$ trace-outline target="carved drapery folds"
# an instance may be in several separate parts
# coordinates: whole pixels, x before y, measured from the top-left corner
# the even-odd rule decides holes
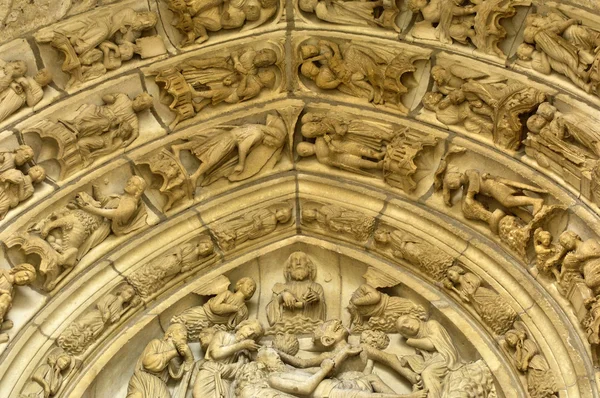
[[[360,242],[366,242],[372,233],[375,225],[375,219],[358,211],[352,210],[338,205],[307,201],[302,204],[301,209],[301,224],[310,229],[315,229],[318,233],[338,235]]]

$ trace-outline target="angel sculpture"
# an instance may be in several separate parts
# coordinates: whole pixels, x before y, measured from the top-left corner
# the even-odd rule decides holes
[[[382,49],[375,49],[363,45],[350,42],[339,45],[333,41],[321,40],[316,44],[303,44],[300,49],[302,62],[300,66],[300,73],[305,77],[313,81],[316,86],[323,90],[337,89],[344,94],[366,99],[375,104],[391,104],[407,114],[409,110],[402,104],[402,96],[408,92],[408,88],[401,81],[404,74],[416,71],[413,56],[404,52],[399,54]]]
[[[437,117],[440,122],[452,125],[463,124],[468,131],[475,132],[490,132],[496,145],[507,149],[516,150],[521,145],[523,127],[521,121],[521,116],[530,112],[545,100],[545,94],[532,87],[528,87],[517,81],[509,81],[503,77],[495,77],[475,71],[470,70],[458,64],[454,64],[446,67],[438,66],[433,67],[431,72],[437,87],[437,93],[429,93],[424,97],[423,102],[426,108],[435,112]]]
[[[180,43],[181,47],[196,44],[201,44],[209,39],[208,32],[214,32],[224,29],[233,29],[240,28],[247,30],[260,26],[275,14],[279,2],[275,0],[257,0],[228,2],[221,0],[166,0],[169,8],[176,16],[173,25],[180,31],[183,36]]]
[[[227,56],[188,60],[179,66],[162,69],[158,71],[155,80],[162,90],[161,99],[177,114],[171,125],[173,129],[179,122],[193,117],[208,105],[215,106],[221,103],[234,104],[254,98],[265,88],[272,89],[275,85],[277,77],[272,67],[277,63],[277,54],[273,49],[265,48],[260,50],[248,49],[234,52]]]
[[[262,170],[271,168],[280,160],[287,136],[287,125],[281,117],[268,114],[266,124],[248,124],[231,128],[217,128],[210,131],[205,135],[192,137],[188,142],[171,146],[177,160],[182,150],[189,150],[201,163],[197,170],[190,177],[192,186],[196,188],[198,179],[203,176],[200,186],[206,186],[221,178],[226,178],[232,182],[244,180],[257,174]]]

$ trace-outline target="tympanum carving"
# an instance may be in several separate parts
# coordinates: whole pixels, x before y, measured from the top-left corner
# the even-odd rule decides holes
[[[49,71],[45,69],[41,69],[32,77],[27,75],[28,71],[27,64],[21,60],[6,62],[0,59],[0,70],[2,73],[0,76],[0,122],[6,119],[24,106],[33,107],[43,99],[44,95],[44,87],[51,83],[52,77]]]
[[[37,32],[34,37],[38,43],[48,44],[64,55],[64,61],[61,67],[62,71],[69,74],[70,78],[66,85],[67,89],[76,87],[87,81],[98,79],[109,71],[119,69],[124,62],[128,62],[137,55],[144,59],[164,54],[166,50],[163,40],[160,36],[148,36],[149,31],[153,30],[158,20],[156,13],[148,11],[137,11],[129,8],[104,12],[100,11],[90,15],[76,17],[64,22]]]
[[[153,107],[153,98],[147,93],[138,94],[133,100],[126,94],[122,93],[107,94],[102,97],[103,105],[88,104],[82,105],[74,112],[74,117],[67,119],[44,119],[29,127],[22,132],[25,137],[29,134],[35,134],[41,139],[43,144],[57,147],[57,151],[50,157],[45,159],[37,158],[38,163],[56,159],[60,165],[61,170],[59,179],[63,179],[74,173],[91,165],[95,159],[117,152],[119,149],[126,148],[138,138],[140,129],[138,114]]]
[[[141,199],[147,183],[140,177],[134,176],[129,178],[121,195],[109,195],[104,187],[94,183],[91,195],[86,192],[81,192],[65,206],[53,212],[46,217],[30,226],[27,230],[14,234],[5,241],[8,247],[18,246],[25,255],[37,254],[41,262],[36,267],[43,280],[42,290],[52,291],[60,281],[68,275],[79,261],[93,248],[100,244],[111,234],[118,236],[130,233],[146,225],[146,208]]]

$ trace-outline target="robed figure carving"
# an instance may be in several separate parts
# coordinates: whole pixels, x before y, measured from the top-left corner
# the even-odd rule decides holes
[[[278,283],[274,285],[272,290],[273,294],[272,300],[267,304],[267,318],[270,325],[277,331],[284,331],[295,333],[311,331],[314,327],[326,318],[326,305],[323,287],[314,281],[316,277],[316,267],[305,253],[299,251],[291,254],[286,263],[284,270],[285,283]]]

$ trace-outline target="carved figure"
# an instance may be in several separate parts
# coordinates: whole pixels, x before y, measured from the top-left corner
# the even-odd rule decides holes
[[[66,377],[73,369],[75,362],[70,355],[57,349],[55,349],[48,357],[45,363],[38,366],[32,374],[30,382],[28,381],[18,397],[22,398],[49,398],[55,396],[59,391]]]
[[[392,29],[399,32],[399,27],[396,25],[395,20],[399,13],[399,9],[395,1],[385,1],[379,0],[359,1],[355,0],[351,1],[333,0],[334,1],[312,0],[299,0],[298,5],[301,10],[307,13],[314,13],[317,19],[331,23],[343,25],[381,27],[387,29]]]
[[[258,27],[263,24],[276,13],[278,2],[273,0],[255,0],[247,2],[232,2],[200,0],[183,1],[177,0],[166,0],[169,8],[177,15],[172,24],[184,35],[179,45],[184,46],[195,44],[201,44],[209,39],[208,32],[214,32],[224,29],[231,29],[242,28],[246,30]]]
[[[487,366],[481,360],[466,364],[461,359],[452,339],[444,327],[438,322],[434,320],[424,321],[411,315],[403,315],[397,319],[397,330],[406,340],[407,345],[416,349],[417,354],[402,356],[402,362],[421,377],[421,384],[428,392],[427,398],[446,398],[463,396],[468,391],[469,396],[495,398],[496,393],[491,372]]]
[[[600,44],[600,32],[581,25],[581,22],[575,19],[568,18],[556,11],[544,15],[540,14],[530,14],[526,19],[526,25],[523,38],[525,42],[518,50],[517,54],[522,61],[529,62],[533,69],[544,74],[551,74],[553,71],[565,76],[578,86],[587,92],[597,94],[598,85],[600,78],[598,71],[598,48]]]
[[[416,24],[412,31],[412,35],[419,38],[436,39],[445,44],[451,44],[455,41],[464,45],[472,44],[480,51],[504,58],[505,54],[499,49],[498,45],[507,36],[507,32],[501,24],[501,20],[513,17],[516,13],[516,6],[530,5],[528,1],[518,0],[484,0],[447,2],[443,0],[408,0],[408,7],[414,13],[419,13],[423,20]]]
[[[24,262],[9,270],[4,269],[0,269],[0,331],[4,331],[13,328],[13,322],[7,319],[7,313],[11,308],[15,293],[15,289],[14,286],[24,286],[29,285],[35,281],[36,277],[36,271],[34,267]],[[7,333],[0,333],[0,343],[4,343],[8,341],[9,337]]]
[[[414,64],[415,56],[405,52],[399,54],[385,49],[373,47],[351,42],[339,45],[333,41],[321,40],[316,44],[305,44],[300,47],[300,54],[301,58],[300,73],[306,78],[312,80],[319,89],[326,90],[336,89],[347,95],[365,99],[376,104],[390,104],[407,113],[408,109],[402,104],[402,97],[409,89],[403,85],[401,79],[404,74],[416,71]]]
[[[193,398],[217,398],[230,396],[231,387],[230,383],[240,371],[249,358],[251,352],[257,351],[259,346],[257,343],[264,334],[264,329],[258,320],[245,320],[236,326],[235,333],[224,331],[218,331],[213,328],[205,329],[200,332],[200,339],[204,354],[204,361],[200,366],[193,389]]]
[[[206,258],[214,253],[214,249],[213,244],[209,236],[203,235],[197,241],[193,241],[182,244],[146,264],[129,276],[127,278],[128,283],[134,287],[136,292],[143,298],[148,298],[157,292],[176,276],[187,272],[195,268]]]
[[[562,247],[560,257],[562,260],[559,283],[562,292],[566,293],[574,281],[583,277],[586,285],[592,290],[594,296],[600,294],[600,243],[594,239],[589,239],[584,241],[577,235],[570,231],[565,231],[560,235],[559,240]]]
[[[199,177],[205,177],[200,185],[205,186],[222,177],[226,177],[231,181],[237,181],[254,176],[264,168],[274,165],[280,157],[286,142],[287,130],[284,120],[280,117],[268,115],[266,124],[247,124],[227,130],[227,129],[218,128],[208,132],[206,136],[195,136],[185,143],[171,146],[177,159],[181,150],[189,150],[201,163],[197,170],[190,176],[192,186],[196,187]]]
[[[114,293],[110,293],[101,299],[95,304],[95,308],[77,319],[66,328],[57,339],[57,345],[70,354],[75,355],[83,353],[89,346],[95,342],[109,325],[117,323],[127,312],[139,304],[140,300],[132,286],[126,284]]]
[[[146,31],[154,28],[158,19],[154,12],[139,12],[129,8],[125,8],[108,15],[97,14],[92,17],[83,17],[72,20],[52,30],[38,32],[35,36],[37,42],[50,44],[64,55],[65,60],[62,66],[63,71],[70,74],[70,79],[67,85],[68,89],[84,82],[98,78],[111,70],[118,69],[123,62],[131,60],[135,54],[140,54],[144,59],[165,53],[165,48],[162,39],[158,36],[141,38]]]
[[[51,140],[53,145],[58,146],[58,152],[51,158],[58,160],[61,167],[61,179],[89,165],[97,158],[115,152],[121,148],[125,148],[135,141],[139,135],[139,125],[138,114],[153,107],[153,97],[146,93],[139,94],[133,101],[127,94],[119,93],[107,94],[102,97],[103,105],[87,104],[82,105],[75,111],[76,116],[71,119],[59,119],[55,121],[48,119],[44,119],[24,131],[23,135],[36,134],[43,140]],[[38,163],[47,160],[38,158]]]
[[[235,329],[236,326],[248,318],[248,309],[245,302],[252,298],[256,290],[256,283],[252,278],[244,277],[237,281],[233,292],[226,290],[209,299],[204,305],[190,308],[175,316],[171,319],[171,323],[180,323],[185,325],[188,333],[188,338],[191,340],[197,339],[199,332],[206,328],[217,325],[222,325],[228,329]]]
[[[365,330],[379,330],[385,332],[391,333],[395,331],[395,322],[400,315],[411,314],[417,317],[425,319],[426,315],[425,309],[421,306],[414,303],[410,300],[405,298],[394,296],[390,296],[367,284],[363,284],[353,293],[348,307],[347,307],[352,317],[351,322],[353,332],[359,332]]]
[[[33,150],[30,146],[26,145],[20,145],[19,147],[11,151],[6,151],[0,152],[0,173],[23,166],[34,158],[34,154]]]
[[[272,289],[273,295],[271,300],[267,305],[267,318],[270,326],[274,327],[274,333],[280,330],[290,333],[297,333],[311,331],[318,324],[326,319],[326,305],[323,287],[315,281],[317,271],[315,265],[304,252],[299,251],[291,254],[286,262],[284,270],[285,283],[276,283]]]
[[[33,195],[35,189],[34,185],[38,184],[44,180],[46,176],[45,170],[40,166],[32,166],[26,174],[17,169],[8,169],[0,174],[0,220],[4,219],[9,210],[18,206],[19,204],[28,199]]]
[[[559,253],[559,248],[551,242],[553,238],[551,233],[540,228],[537,228],[534,232],[534,247],[536,255],[535,265],[538,271],[545,274],[553,273],[556,278],[559,279],[559,274],[556,262],[557,256]]]
[[[0,60],[0,122],[6,119],[12,114],[16,112],[24,106],[32,107],[39,103],[43,98],[44,94],[43,88],[52,82],[52,76],[46,69],[42,69],[37,72],[34,77],[26,76],[28,69],[26,63],[20,60],[7,62]]]
[[[133,375],[128,385],[127,398],[171,398],[171,394],[166,383],[171,379],[180,380],[185,373],[190,371],[194,362],[193,354],[187,343],[187,331],[184,325],[176,323],[169,326],[163,339],[154,339],[147,345],[138,361]]]
[[[146,225],[146,210],[141,200],[146,184],[142,177],[132,176],[128,181],[122,195],[105,195],[97,184],[93,185],[92,196],[82,191],[65,207],[54,212],[39,222],[29,227],[28,232],[17,233],[5,241],[9,247],[20,246],[25,255],[35,253],[42,259],[37,269],[45,278],[43,289],[50,292],[91,249],[103,242],[112,233],[117,236],[130,233]]]
[[[514,359],[515,365],[519,371],[525,374],[527,379],[527,387],[529,394],[532,398],[553,398],[558,397],[558,393],[555,382],[554,376],[547,363],[540,353],[537,345],[533,340],[529,338],[527,332],[521,328],[517,328],[507,331],[504,342]]]
[[[585,300],[584,305],[587,311],[587,312],[581,322],[582,325],[587,335],[589,343],[595,345],[600,344],[600,303],[599,296],[596,296]]]
[[[569,173],[576,174],[589,173],[594,169],[600,157],[600,132],[595,131],[591,126],[587,126],[583,120],[570,118],[557,111],[555,107],[545,102],[540,105],[535,115],[531,116],[527,122],[529,133],[524,143],[528,154],[533,151],[535,158],[539,159],[539,154],[549,158],[566,168]]]
[[[239,51],[233,51],[229,56],[187,60],[179,66],[166,68],[158,71],[155,80],[162,90],[161,99],[177,115],[170,127],[174,128],[179,122],[192,118],[205,107],[209,105],[215,106],[221,103],[234,104],[254,98],[265,88],[272,89],[277,81],[277,77],[274,66],[277,62],[278,56],[276,52],[268,47],[260,50],[250,49]]]
[[[390,245],[391,247],[393,256],[405,260],[436,280],[441,281],[445,275],[447,270],[454,264],[454,258],[436,247],[407,232],[395,229],[383,228],[379,228],[374,233],[374,238],[376,243],[383,246]]]
[[[292,208],[287,202],[247,213],[243,216],[214,227],[213,232],[218,242],[219,247],[224,250],[231,250],[240,244],[249,240],[259,239],[272,233],[276,230],[279,224],[285,224],[290,221],[292,214]]]
[[[446,67],[437,65],[432,68],[431,74],[436,83],[437,89],[443,96],[435,93],[427,93],[423,100],[425,108],[434,112],[440,122],[450,125],[456,125],[463,124],[467,131],[478,133],[491,133],[495,144],[506,149],[517,150],[521,143],[523,132],[520,116],[531,112],[541,103],[545,100],[545,94],[538,90],[518,82],[499,77],[491,77],[483,73],[469,69],[459,64],[453,64]]]
[[[500,295],[488,288],[481,286],[482,282],[478,275],[465,271],[461,266],[453,266],[446,272],[446,279],[442,282],[446,288],[455,292],[463,302],[471,304],[475,310],[486,324],[493,330],[496,335],[502,336],[511,328],[518,317],[515,311]]]
[[[323,204],[309,203],[304,205],[301,212],[302,222],[303,225],[309,225],[314,222],[324,229],[336,233],[340,233],[349,235],[358,241],[363,242],[367,240],[373,231],[375,221],[373,217],[367,216],[359,212],[351,210],[332,204]]]

